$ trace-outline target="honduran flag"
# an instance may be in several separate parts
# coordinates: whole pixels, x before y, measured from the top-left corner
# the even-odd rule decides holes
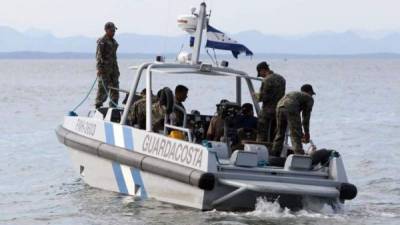
[[[227,50],[231,51],[234,57],[237,58],[240,53],[245,53],[247,57],[248,56],[252,56],[253,52],[245,46],[232,39],[229,37],[224,33],[209,25],[207,25],[207,37],[206,48],[210,48],[223,50]],[[193,46],[194,42],[194,37],[190,37],[190,46]]]

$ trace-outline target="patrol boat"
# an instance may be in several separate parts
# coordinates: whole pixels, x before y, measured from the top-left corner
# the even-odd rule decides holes
[[[127,124],[128,111],[135,98],[140,80],[145,79],[147,90],[152,90],[152,73],[172,74],[203,75],[205,80],[210,76],[218,76],[236,80],[236,101],[219,105],[219,110],[226,120],[235,116],[242,100],[241,82],[246,82],[257,113],[261,111],[254,93],[253,82],[261,82],[259,78],[249,76],[246,72],[237,70],[224,66],[215,66],[199,62],[202,34],[207,22],[206,5],[202,2],[197,14],[193,9],[191,15],[180,17],[178,22],[183,29],[192,33],[195,37],[192,58],[180,55],[180,63],[166,63],[161,60],[145,63],[135,68],[136,74],[129,91],[129,96],[124,108],[101,108],[86,116],[80,116],[73,114],[64,117],[63,123],[56,128],[57,139],[68,148],[74,168],[89,186],[138,197],[142,199],[153,198],[161,201],[202,210],[210,210],[214,209],[227,211],[246,210],[254,210],[257,198],[263,198],[269,201],[278,201],[281,206],[300,210],[308,201],[319,205],[328,204],[336,208],[356,196],[357,190],[355,186],[349,183],[341,155],[331,150],[320,150],[315,152],[313,156],[286,154],[281,157],[274,157],[269,154],[268,145],[251,141],[240,143],[239,147],[233,148],[227,131],[223,142],[207,141],[204,134],[211,119],[211,115],[191,114],[176,106],[171,91],[165,88],[161,97],[166,111],[163,130],[159,133],[152,130],[152,95],[150,91],[146,91],[146,128],[141,129]],[[168,116],[174,108],[182,110],[184,117],[183,126],[174,126],[168,121]],[[290,151],[290,146],[286,146],[283,153]],[[171,133],[181,133],[178,138]]]

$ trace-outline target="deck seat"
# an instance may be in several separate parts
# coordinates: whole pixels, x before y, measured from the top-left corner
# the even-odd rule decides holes
[[[258,162],[257,153],[255,152],[247,151],[237,150],[233,152],[230,159],[231,164],[236,166],[243,167],[256,167],[258,166]]]

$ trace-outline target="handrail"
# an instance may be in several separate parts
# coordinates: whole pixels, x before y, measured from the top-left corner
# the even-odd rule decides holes
[[[147,132],[153,131],[152,130],[152,77],[151,70],[154,65],[154,63],[148,66],[146,73],[146,97],[145,95],[146,101],[146,125],[145,127]]]
[[[151,109],[152,101],[151,97],[152,83],[152,75],[151,73],[153,68],[199,68],[199,65],[189,65],[171,64],[167,63],[163,64],[157,63],[152,63],[147,67],[146,76],[146,112],[150,112],[151,113],[146,113],[146,131],[150,132],[151,130],[152,132],[152,116]]]
[[[131,89],[130,87],[128,98],[126,103],[125,106],[120,123],[122,125],[126,125],[126,122],[130,107],[132,103],[134,95],[136,92],[140,79],[141,75],[143,70],[147,68],[151,63],[144,63],[140,65],[136,73],[136,76],[134,81],[132,84]]]
[[[261,110],[258,102],[259,102],[255,95],[255,92],[254,87],[251,81],[251,80],[255,80],[262,81],[262,79],[257,77],[253,77],[249,76],[246,72],[232,69],[228,68],[223,68],[217,67],[212,69],[213,70],[217,72],[224,72],[226,73],[237,74],[239,78],[240,77],[246,80],[247,85],[249,89],[250,94],[256,111],[257,116],[259,116]]]
[[[133,94],[130,93],[135,93],[142,74],[143,70],[147,69],[146,74],[148,82],[146,84],[146,89],[151,90],[151,73],[153,69],[172,69],[179,68],[186,69],[184,68],[198,70],[198,74],[204,74],[204,71],[200,71],[200,65],[181,64],[173,63],[144,63],[139,66],[136,74],[136,78],[129,92],[130,92],[120,123],[124,125],[126,121],[130,106],[133,99]],[[250,92],[254,107],[257,115],[261,112],[258,100],[256,97],[254,87],[251,81],[252,80],[262,81],[263,80],[257,77],[253,77],[249,76],[246,72],[232,69],[230,68],[212,67],[210,71],[210,75],[214,72],[220,72],[225,73],[229,76],[237,77],[245,79]],[[146,130],[149,131],[151,130],[151,115],[149,112],[146,116]],[[150,92],[148,96],[146,93],[146,111],[151,111],[151,97],[149,100]]]
[[[182,127],[186,128],[187,124],[187,115],[186,110],[182,107],[176,104],[174,104],[174,108],[175,108],[182,112],[183,114],[183,122]]]

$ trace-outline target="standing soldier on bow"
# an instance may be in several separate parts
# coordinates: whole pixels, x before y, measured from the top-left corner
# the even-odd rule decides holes
[[[284,78],[280,75],[275,73],[270,69],[268,64],[265,61],[258,64],[257,67],[258,76],[263,78],[262,84],[260,90],[259,99],[262,103],[262,109],[258,119],[257,132],[257,141],[262,142],[272,142],[274,138],[276,130],[276,107],[279,100],[284,96],[285,92],[286,82]]]
[[[105,35],[97,40],[97,45],[96,56],[97,66],[97,75],[99,79],[98,84],[98,88],[96,100],[95,105],[96,109],[102,107],[103,103],[107,100],[107,93],[109,89],[109,86],[116,88],[119,88],[119,76],[120,74],[118,65],[116,52],[118,47],[118,43],[114,38],[115,32],[117,29],[113,22],[107,22],[104,27],[105,31]],[[110,98],[109,107],[116,107],[118,103],[119,94],[118,90],[110,89]]]

